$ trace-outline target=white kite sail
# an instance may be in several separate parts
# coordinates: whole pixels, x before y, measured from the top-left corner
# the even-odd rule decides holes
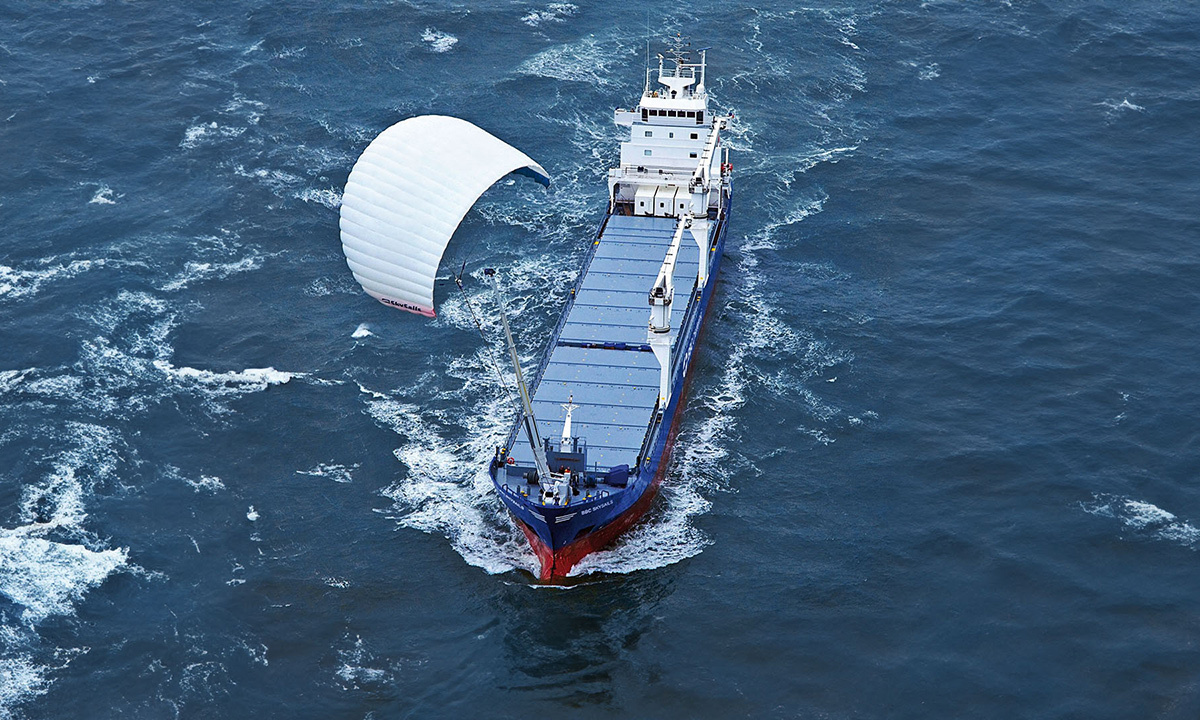
[[[450,239],[467,212],[487,189],[510,172],[525,174],[548,186],[550,177],[540,165],[520,151],[467,121],[447,116],[428,115],[406,119],[386,129],[367,146],[350,173],[342,199],[340,223],[343,250],[352,273],[369,295],[392,307],[435,317],[433,290],[437,270]]]

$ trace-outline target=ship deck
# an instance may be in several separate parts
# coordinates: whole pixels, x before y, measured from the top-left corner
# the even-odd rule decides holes
[[[557,438],[561,435],[568,398],[573,396],[572,434],[587,441],[589,466],[604,470],[623,464],[634,466],[652,418],[658,391],[660,366],[646,342],[649,313],[648,294],[661,267],[678,221],[673,218],[613,215],[608,220],[553,347],[531,401],[541,437]],[[695,243],[685,234],[675,272],[675,300],[672,305],[671,338],[675,345],[688,305],[698,300],[692,292],[699,264]],[[533,465],[532,453],[527,443],[517,442],[510,452],[519,465]]]

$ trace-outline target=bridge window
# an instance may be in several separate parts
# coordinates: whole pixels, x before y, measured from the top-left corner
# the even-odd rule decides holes
[[[652,150],[650,149],[645,149],[644,151],[644,155],[647,156],[651,156],[652,154]]]
[[[699,139],[698,138],[698,133],[691,133],[690,135],[690,139],[695,140]]]
[[[697,158],[697,153],[695,152],[690,152],[689,155],[689,157],[694,159]]]
[[[653,135],[652,131],[645,131],[645,137],[652,137]]]
[[[704,115],[703,111],[699,111],[697,115],[697,124],[703,124],[704,120]]]
[[[669,132],[669,138],[673,139],[674,138],[674,134],[673,132]]]
[[[668,114],[668,117],[676,117],[677,115],[677,111],[673,110],[669,110],[667,114]]]

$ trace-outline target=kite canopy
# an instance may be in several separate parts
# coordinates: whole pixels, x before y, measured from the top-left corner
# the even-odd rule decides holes
[[[509,173],[527,174],[548,187],[550,178],[544,169],[527,155],[471,123],[454,117],[430,115],[406,119],[386,129],[367,146],[350,173],[342,199],[340,224],[343,249],[351,271],[367,293],[389,306],[434,317],[433,290],[435,277],[446,246],[467,212],[490,186]]]

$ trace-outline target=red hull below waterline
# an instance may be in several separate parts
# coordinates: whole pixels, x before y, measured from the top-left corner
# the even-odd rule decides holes
[[[584,557],[609,545],[634,524],[646,513],[657,494],[661,474],[629,510],[603,528],[553,552],[530,527],[518,519],[516,523],[522,530],[539,560],[541,565],[539,580],[545,582],[566,577],[572,568]]]

